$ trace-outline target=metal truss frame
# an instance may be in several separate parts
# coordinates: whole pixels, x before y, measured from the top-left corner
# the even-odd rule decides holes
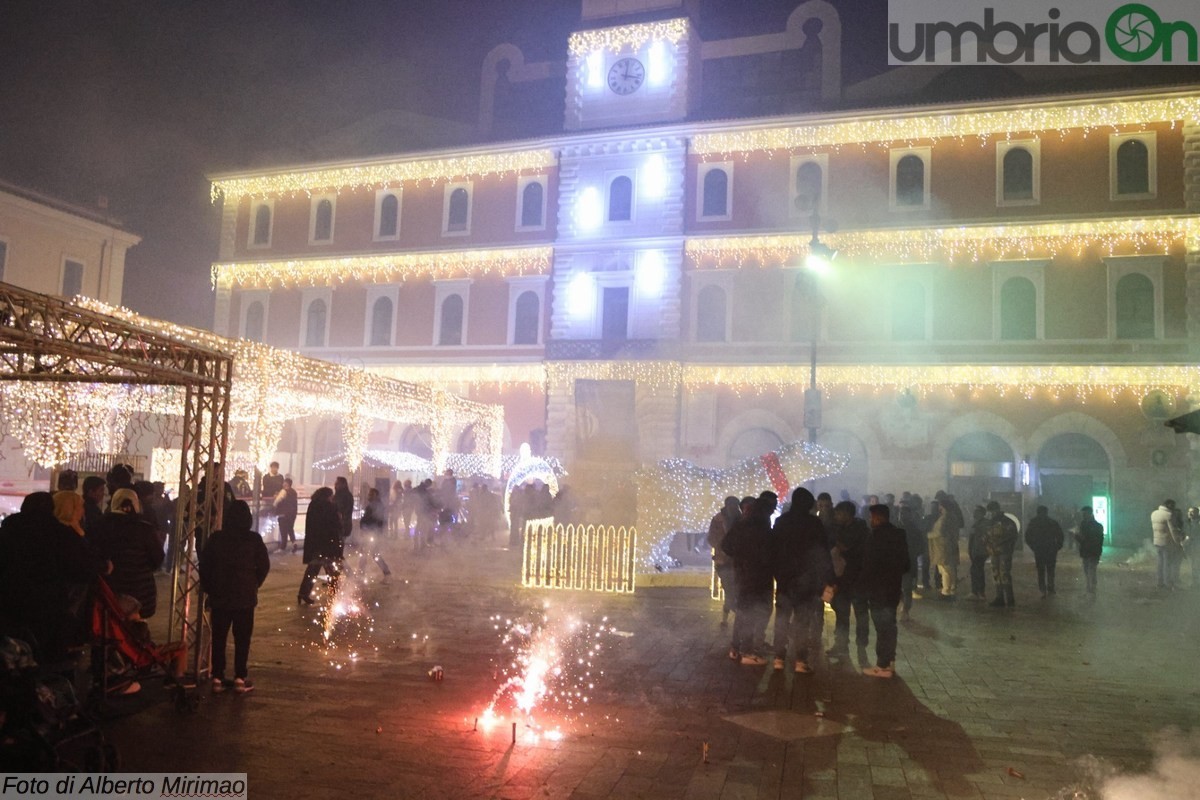
[[[209,534],[221,525],[224,478],[222,470],[228,439],[233,356],[159,333],[136,324],[58,298],[0,283],[0,380],[72,383],[114,383],[184,387],[186,393],[180,479],[181,511],[176,522],[169,641],[184,643],[190,677],[200,682],[209,672],[209,625],[199,580],[197,556]]]

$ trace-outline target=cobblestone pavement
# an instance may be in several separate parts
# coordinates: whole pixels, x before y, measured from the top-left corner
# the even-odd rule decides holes
[[[483,797],[808,798],[1032,798],[1095,796],[1087,787],[1104,769],[1135,773],[1150,769],[1156,734],[1169,727],[1190,731],[1200,707],[1195,675],[1200,589],[1159,594],[1148,566],[1101,565],[1099,599],[1090,603],[1080,588],[1081,574],[1073,554],[1062,554],[1058,596],[1041,601],[1032,585],[1032,559],[1017,562],[1017,609],[992,609],[981,603],[917,600],[911,620],[901,625],[896,679],[864,678],[857,670],[871,655],[862,650],[846,664],[820,662],[812,676],[732,664],[727,658],[728,630],[721,627],[719,606],[697,587],[641,587],[633,597],[569,592],[535,592],[518,588],[516,554],[498,550],[446,550],[420,559],[396,549],[391,583],[369,585],[363,599],[374,617],[370,627],[353,619],[337,626],[332,652],[322,647],[314,611],[296,609],[300,556],[273,555],[273,571],[262,594],[251,661],[257,691],[245,696],[204,692],[197,713],[178,713],[156,686],[146,686],[139,711],[109,725],[128,771],[246,771],[257,798]],[[562,719],[563,740],[550,742],[522,724],[514,747],[509,723],[473,731],[474,721],[496,691],[503,652],[495,626],[545,604],[552,618],[575,616],[616,629],[602,636],[588,701],[577,720]],[[560,723],[560,706],[534,716],[543,723]],[[436,664],[445,668],[445,680],[436,684],[426,674]]]

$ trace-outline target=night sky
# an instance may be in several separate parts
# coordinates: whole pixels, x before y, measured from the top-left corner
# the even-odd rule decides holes
[[[0,39],[0,178],[92,208],[106,196],[109,213],[144,240],[128,254],[124,299],[135,310],[189,324],[208,326],[213,311],[208,268],[218,252],[219,208],[210,204],[207,173],[310,160],[311,142],[379,112],[402,109],[473,123],[477,113],[479,74],[484,55],[506,40],[520,45],[531,60],[565,59],[566,37],[579,24],[580,0],[325,0],[321,1],[61,0],[9,0]],[[885,0],[842,1],[844,78],[849,83],[885,68]],[[703,0],[699,30],[706,40],[780,30],[799,0]]]

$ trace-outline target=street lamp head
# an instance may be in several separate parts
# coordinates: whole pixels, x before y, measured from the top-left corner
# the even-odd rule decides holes
[[[814,237],[805,260],[806,268],[819,275],[827,274],[830,270],[833,262],[837,255],[837,250],[820,242]]]

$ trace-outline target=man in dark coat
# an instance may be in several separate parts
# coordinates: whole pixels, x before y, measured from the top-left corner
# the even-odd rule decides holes
[[[52,498],[48,492],[35,492],[24,499],[20,512],[7,517],[0,526],[0,634],[26,641],[33,648],[36,659],[48,665],[61,659],[68,648],[84,643],[87,637],[85,619],[87,590],[108,567],[77,533],[54,519]]]
[[[1086,591],[1089,595],[1095,595],[1097,582],[1097,567],[1103,551],[1104,533],[1103,525],[1094,518],[1093,510],[1089,505],[1081,509],[1082,516],[1076,538],[1083,571],[1085,577]]]
[[[312,605],[313,601],[311,596],[314,580],[323,567],[335,583],[340,573],[340,565],[343,555],[342,522],[337,509],[333,503],[333,491],[327,487],[321,487],[314,492],[310,500],[306,519],[303,558],[307,566],[299,590],[297,599],[300,604]]]
[[[351,537],[353,529],[354,505],[354,497],[349,487],[347,478],[339,475],[335,480],[335,484],[333,492],[333,502],[339,516],[341,528],[341,538],[346,539]]]
[[[253,629],[258,590],[269,573],[270,561],[266,547],[260,535],[252,530],[253,516],[246,501],[234,501],[223,521],[223,528],[210,536],[200,556],[199,571],[202,588],[208,595],[211,612],[212,644],[212,687],[214,692],[221,692],[228,688],[225,678],[227,636],[232,626],[234,642],[234,679],[232,686],[239,693],[251,692],[254,687],[248,676],[248,657]]]
[[[790,509],[778,518],[773,529],[772,539],[776,586],[776,610],[774,634],[774,669],[783,670],[790,640],[795,649],[794,672],[802,674],[812,673],[811,664],[820,645],[824,609],[823,594],[833,584],[834,570],[824,528],[819,518],[812,513],[815,503],[812,493],[804,487],[797,487],[793,493]]]
[[[294,488],[292,478],[283,478],[280,496],[274,505],[274,513],[277,514],[280,539],[279,549],[282,553],[287,550],[289,541],[295,551],[295,533],[294,528],[298,513],[298,495]]]
[[[1034,554],[1039,588],[1042,600],[1049,596],[1055,594],[1055,576],[1057,555],[1064,545],[1064,534],[1059,523],[1048,516],[1048,507],[1038,506],[1034,518],[1028,523],[1025,533],[1025,542]]]
[[[755,501],[749,514],[736,522],[726,536],[722,544],[724,550],[733,560],[738,590],[738,604],[733,636],[734,645],[729,656],[747,665],[761,665],[766,663],[765,658],[759,654],[771,609],[772,593],[774,588],[770,518],[777,506],[777,497],[773,492],[765,491]]]
[[[860,582],[869,530],[867,524],[857,516],[857,509],[852,501],[842,501],[834,508],[835,534],[835,548],[841,565],[841,573],[835,577],[835,592],[832,603],[835,614],[834,644],[828,655],[845,657],[849,651],[850,614],[853,609],[855,620],[855,639],[859,648],[868,645],[870,627],[868,598],[861,589]],[[838,565],[835,561],[835,573]]]
[[[870,613],[876,632],[876,666],[863,669],[864,674],[872,677],[893,678],[898,634],[896,616],[897,607],[901,599],[901,583],[904,575],[910,571],[910,558],[905,531],[896,527],[889,521],[891,509],[878,503],[870,508],[871,530],[866,543],[863,568],[859,584],[868,601]]]
[[[82,494],[84,501],[84,515],[83,526],[85,533],[90,534],[97,528],[104,512],[104,501],[107,490],[104,479],[93,475],[85,478],[82,487]]]

